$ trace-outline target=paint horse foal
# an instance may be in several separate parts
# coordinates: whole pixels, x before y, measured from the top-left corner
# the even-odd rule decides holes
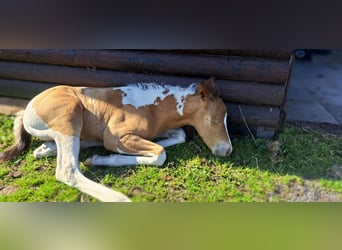
[[[86,178],[81,172],[79,166],[79,148],[103,145],[106,149],[118,153],[108,156],[94,156],[88,159],[87,163],[94,165],[118,166],[144,164],[161,166],[166,159],[165,147],[185,142],[185,133],[180,127],[187,125],[194,126],[202,139],[215,155],[222,156],[227,156],[233,151],[226,124],[227,117],[226,108],[215,88],[213,79],[207,81],[193,84],[186,88],[175,86],[162,86],[151,83],[136,84],[115,88],[92,88],[60,86],[46,90],[32,99],[24,111],[19,112],[15,121],[14,129],[15,145],[0,154],[0,163],[17,155],[29,146],[31,135],[47,141],[34,151],[34,156],[38,158],[50,155],[57,155],[56,179],[102,201],[130,201],[128,197],[122,194]],[[149,141],[157,138],[164,138],[156,143]]]

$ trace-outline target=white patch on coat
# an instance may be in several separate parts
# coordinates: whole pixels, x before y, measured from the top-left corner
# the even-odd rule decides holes
[[[122,91],[122,101],[123,105],[130,104],[137,108],[153,104],[158,105],[158,97],[162,101],[168,96],[173,95],[176,100],[176,106],[177,112],[181,115],[183,115],[184,104],[185,102],[185,97],[190,94],[195,94],[195,83],[186,88],[181,87],[177,86],[163,85],[159,85],[155,83],[139,83],[117,88],[113,89]]]

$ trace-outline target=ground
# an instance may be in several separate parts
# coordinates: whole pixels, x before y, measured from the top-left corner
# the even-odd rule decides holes
[[[305,61],[297,60],[294,62],[289,82],[287,97],[285,102],[285,106],[288,121],[303,123],[307,123],[311,126],[323,126],[327,127],[331,125],[332,129],[338,129],[342,135],[342,50],[331,50],[330,54],[326,55],[314,54],[310,61]]]
[[[87,177],[125,193],[134,201],[175,202],[190,201],[200,201],[213,202],[224,201],[245,202],[258,201],[262,202],[275,201],[340,201],[342,197],[342,137],[313,129],[297,127],[288,124],[275,140],[252,139],[248,136],[233,136],[234,153],[228,158],[215,157],[196,134],[184,144],[171,147],[167,149],[167,162],[161,167],[142,166],[113,168],[98,168],[85,166],[83,162],[92,154],[109,154],[102,148],[95,148],[82,151],[80,156],[81,168]],[[77,190],[57,181],[54,176],[56,157],[50,157],[37,160],[33,158],[32,152],[41,142],[35,139],[31,145],[29,151],[10,161],[0,165],[0,201],[97,201],[91,197],[81,193]],[[13,137],[11,132],[13,121],[12,117],[0,115],[0,151],[12,144]]]

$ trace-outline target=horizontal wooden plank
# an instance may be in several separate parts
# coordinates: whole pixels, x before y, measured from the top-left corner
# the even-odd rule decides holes
[[[26,99],[30,99],[34,97],[34,96],[47,89],[58,85],[55,84],[38,82],[30,81],[14,80],[4,79],[0,79],[0,96],[7,97],[21,98]]]
[[[260,106],[242,105],[237,104],[233,103],[227,103],[226,106],[227,106],[228,120],[230,122],[233,124],[240,124],[245,125],[242,117],[244,117],[248,126],[263,127],[273,128],[277,130],[281,129],[284,121],[282,112],[280,108]]]
[[[131,83],[142,82],[153,82],[178,85],[187,85],[206,79],[200,78],[151,74],[132,73],[104,70],[90,70],[82,68],[50,65],[43,64],[21,63],[0,61],[0,78],[7,79],[41,82],[79,86],[106,87],[119,86]],[[275,106],[281,106],[284,98],[285,90],[283,85],[250,82],[222,80],[216,80],[216,85],[224,101],[235,102],[246,104],[266,105]],[[12,85],[9,81],[3,80],[0,86],[0,96],[2,88],[8,89],[17,85]],[[26,89],[35,88],[35,87],[23,86],[26,84],[21,84],[22,90]]]
[[[208,77],[213,76],[219,79],[239,80],[260,82],[277,83],[284,84],[287,78],[290,70],[290,65],[288,60],[243,57],[242,56],[232,56],[202,55],[186,53],[160,53],[152,51],[128,50],[87,50],[72,49],[68,50],[0,50],[0,59],[10,61],[26,62],[61,65],[107,69],[122,71],[146,73],[156,73]]]
[[[0,114],[5,114],[7,115],[14,114],[23,109],[25,109],[26,106],[29,101],[30,100],[18,98],[2,97],[0,95]]]
[[[275,107],[279,107],[283,105],[283,101],[285,93],[285,86],[277,85],[248,82],[229,81],[217,80],[216,85],[218,89],[223,100],[227,102],[233,102],[243,104],[251,104],[260,106],[263,105],[267,105]]]
[[[245,87],[241,90],[239,82],[230,82],[230,84],[227,84],[219,80],[216,84],[221,94],[222,99],[225,101],[236,102],[252,104],[253,103],[257,105],[270,105],[269,103],[270,101],[274,103],[273,107],[279,105],[278,100],[275,95],[282,95],[284,91],[280,88],[276,88],[273,86],[265,86],[261,85],[261,89],[259,84],[247,83]],[[46,89],[58,85],[56,84],[30,81],[26,81],[7,79],[0,79],[0,95],[7,96],[25,98],[31,98],[42,91]],[[99,87],[95,84],[86,84],[83,86],[94,87]],[[259,94],[255,95],[251,95],[249,94],[254,91],[259,91]],[[104,87],[117,86],[121,86],[114,84],[110,84]],[[265,95],[271,95],[273,98],[269,98]],[[260,100],[256,100],[256,97],[261,98]],[[244,98],[243,102],[240,101]],[[182,85],[187,85],[185,84],[179,84]]]
[[[148,51],[152,51],[160,53],[166,53],[164,52],[175,53],[186,53],[190,54],[213,55],[217,55],[234,56],[253,57],[266,58],[270,58],[284,60],[289,60],[290,56],[293,54],[291,50],[266,50],[256,49],[252,50],[230,49],[170,49],[168,50],[145,50]]]

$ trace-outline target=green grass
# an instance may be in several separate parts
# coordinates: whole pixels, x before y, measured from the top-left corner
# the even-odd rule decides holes
[[[237,138],[233,139],[234,152],[229,158],[214,157],[198,136],[183,144],[167,148],[167,160],[163,167],[140,166],[113,168],[104,168],[87,167],[82,163],[87,157],[93,154],[108,154],[109,152],[101,148],[83,150],[80,156],[81,168],[86,176],[93,180],[111,187],[126,194],[134,201],[152,201],[156,202],[175,201],[203,201],[207,202],[228,201],[240,202],[263,201],[328,201],[342,198],[342,180],[334,170],[342,168],[342,138],[315,131],[308,131],[287,125],[276,141],[263,140],[259,139],[255,141],[249,137]],[[28,152],[0,165],[0,201],[96,201],[95,199],[57,181],[54,176],[56,157],[51,157],[37,160],[33,158],[32,153],[35,148],[40,145],[40,141],[34,139]],[[12,132],[13,118],[6,116],[0,115],[0,152],[12,144],[13,140]]]

